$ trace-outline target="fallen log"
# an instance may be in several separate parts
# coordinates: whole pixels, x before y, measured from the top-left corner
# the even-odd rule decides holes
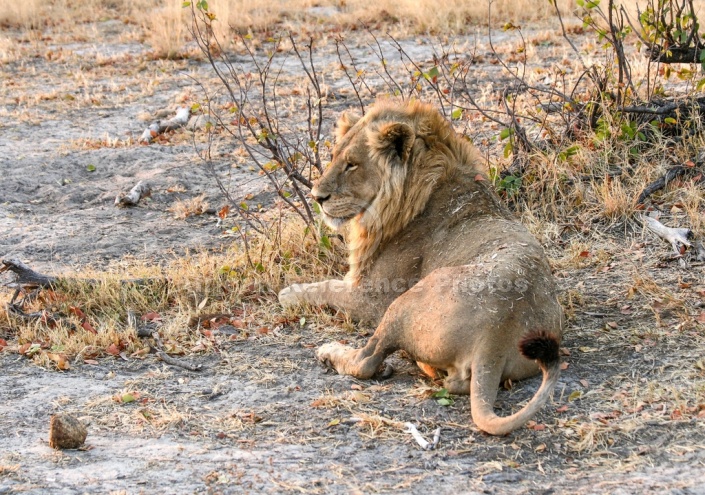
[[[29,289],[46,288],[60,280],[56,277],[42,274],[33,270],[26,264],[16,259],[10,259],[8,260],[2,260],[2,265],[0,268],[0,273],[7,271],[14,272],[17,276],[14,282],[6,285],[9,287],[16,288]]]
[[[170,120],[153,122],[143,133],[138,140],[138,143],[149,144],[158,136],[166,132],[183,127],[188,123],[190,115],[190,107],[179,107],[175,116]]]
[[[16,259],[10,259],[0,261],[0,273],[7,271],[15,273],[17,277],[12,281],[3,285],[16,290],[8,305],[14,314],[23,314],[22,307],[36,297],[42,289],[49,288],[56,290],[65,284],[78,283],[90,285],[96,285],[101,283],[99,279],[69,278],[58,277],[40,273],[32,269],[24,263]],[[134,285],[139,286],[151,284],[162,284],[167,285],[170,281],[166,278],[139,278],[120,280],[121,285]],[[22,293],[26,293],[25,297],[19,303],[15,304],[17,297]]]
[[[670,47],[666,49],[659,46],[655,46],[647,50],[649,57],[652,61],[668,64],[686,63],[691,64],[700,62],[703,49],[693,47],[689,48],[683,47]]]
[[[136,206],[142,198],[146,198],[151,196],[152,189],[150,184],[142,181],[139,181],[127,194],[123,193],[118,194],[115,199],[115,205],[119,207]]]
[[[637,204],[643,204],[646,199],[654,193],[666,187],[668,183],[672,182],[675,179],[693,170],[693,167],[687,167],[680,165],[678,165],[671,168],[662,176],[653,182],[646,186],[637,199]]]

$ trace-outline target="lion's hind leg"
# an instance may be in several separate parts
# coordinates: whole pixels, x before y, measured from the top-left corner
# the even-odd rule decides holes
[[[397,334],[401,329],[401,323],[393,308],[399,305],[399,299],[405,298],[403,296],[396,300],[385,314],[372,337],[368,341],[362,349],[354,349],[335,342],[323,345],[318,349],[317,354],[319,360],[333,367],[341,374],[351,375],[361,379],[369,379],[375,375],[387,356],[399,349]]]
[[[354,349],[336,342],[327,343],[320,347],[317,352],[317,356],[319,360],[335,368],[338,373],[347,375],[351,375],[357,378],[366,379],[372,378],[378,370],[387,356],[396,349],[387,349],[380,344],[380,339],[375,336],[371,337],[366,346],[360,349]]]
[[[448,375],[443,382],[443,386],[449,393],[461,395],[469,395],[471,383],[469,373],[453,369],[452,369],[448,371]]]

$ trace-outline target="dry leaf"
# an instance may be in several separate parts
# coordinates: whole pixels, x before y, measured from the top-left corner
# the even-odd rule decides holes
[[[106,350],[107,353],[114,356],[118,356],[120,353],[119,348],[114,344],[110,344],[110,345]]]
[[[224,205],[218,212],[218,217],[224,220],[227,216],[230,211],[230,206],[228,205]]]
[[[69,308],[69,312],[77,317],[81,319],[85,319],[86,317],[85,313],[79,308],[75,306],[70,306]]]
[[[95,334],[93,335],[97,334],[97,332],[92,326],[89,322],[85,321],[84,320],[81,324],[82,328],[83,328],[90,333]]]
[[[161,321],[162,318],[160,314],[155,312],[148,312],[141,316],[141,320],[144,321]]]
[[[65,354],[57,353],[47,353],[47,357],[54,362],[59,370],[66,370],[70,369],[70,364]]]

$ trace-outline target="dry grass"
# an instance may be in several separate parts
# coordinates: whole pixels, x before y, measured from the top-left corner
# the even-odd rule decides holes
[[[465,32],[486,21],[488,17],[488,4],[453,0],[439,4],[430,0],[418,1],[412,0],[390,1],[353,0],[349,1],[331,0],[318,1],[308,0],[247,1],[243,0],[211,0],[208,8],[217,15],[217,21],[213,23],[214,33],[225,48],[231,43],[235,32],[267,32],[301,26],[303,22],[314,29],[316,25],[340,26],[344,29],[359,29],[367,25],[386,28],[397,35],[416,33],[448,34]],[[128,24],[141,26],[141,37],[152,47],[154,56],[166,58],[196,55],[187,49],[186,44],[189,39],[190,12],[180,0],[160,0],[146,9],[137,8],[133,3],[122,0],[92,0],[88,2],[74,2],[67,0],[14,2],[10,0],[0,0],[0,25],[22,29],[28,34],[43,27],[62,24],[65,28],[62,35],[87,36],[83,23],[97,19],[116,19]],[[528,0],[524,0],[524,8],[512,0],[496,0],[492,5],[493,22],[500,23],[544,20],[553,16],[552,9],[548,3],[536,5]],[[568,0],[561,0],[559,5],[567,11],[573,3]],[[11,47],[6,47],[1,53],[6,54]]]
[[[168,209],[179,219],[185,219],[192,216],[202,215],[210,208],[203,194],[195,197],[182,200],[178,200]]]
[[[329,277],[341,269],[342,255],[334,244],[331,250],[319,243],[300,221],[292,218],[283,223],[282,230],[267,237],[249,236],[247,252],[237,243],[227,250],[214,253],[197,253],[172,260],[163,266],[127,259],[105,269],[85,269],[75,276],[69,273],[63,274],[65,281],[54,291],[47,291],[26,311],[44,311],[42,317],[24,322],[6,311],[9,294],[3,294],[0,312],[0,327],[15,328],[16,340],[8,350],[20,353],[49,368],[57,368],[56,360],[49,355],[58,352],[70,362],[78,362],[120,352],[135,358],[144,358],[146,348],[128,319],[128,313],[136,314],[139,326],[151,323],[159,329],[167,352],[175,355],[211,351],[211,334],[222,324],[235,325],[245,337],[251,334],[267,334],[276,327],[289,322],[288,316],[275,309],[277,291],[284,286],[304,279]],[[124,282],[135,279],[148,281],[138,284]],[[330,317],[323,315],[322,323],[331,322]]]

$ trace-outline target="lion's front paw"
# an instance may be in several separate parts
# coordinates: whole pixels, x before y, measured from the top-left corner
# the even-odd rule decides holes
[[[354,349],[336,342],[332,342],[323,345],[317,349],[317,359],[326,365],[334,368],[340,374],[350,374],[345,372],[345,365],[351,352],[354,352]]]
[[[281,290],[278,295],[278,300],[282,307],[286,308],[290,308],[298,305],[302,303],[303,301],[299,296],[302,292],[300,284],[294,284]]]

